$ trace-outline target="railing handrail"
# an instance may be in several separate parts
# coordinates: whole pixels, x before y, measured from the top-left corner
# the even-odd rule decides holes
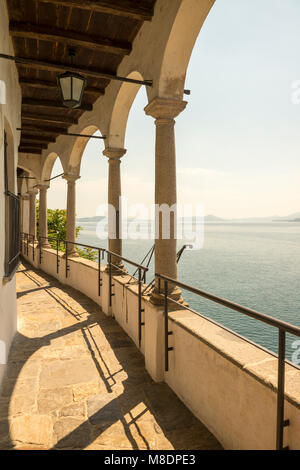
[[[268,324],[274,327],[278,328],[296,336],[300,337],[300,327],[295,326],[287,322],[283,321],[249,308],[207,292],[197,288],[193,287],[164,275],[158,274],[160,273],[155,273],[155,276],[190,292],[201,296],[216,303],[218,303],[226,307],[237,311],[250,317]]]
[[[60,262],[59,255],[59,247],[62,242],[65,246],[65,274],[67,279],[70,269],[70,265],[68,261],[68,244],[87,248],[98,251],[98,297],[100,294],[102,285],[101,270],[101,252],[102,254],[102,258],[105,252],[107,255],[109,282],[109,307],[112,307],[112,297],[115,295],[112,291],[112,287],[114,286],[112,278],[113,275],[112,268],[117,268],[117,272],[118,274],[123,272],[126,275],[130,276],[130,280],[133,279],[137,280],[138,286],[138,328],[139,346],[141,346],[142,336],[142,327],[146,324],[142,319],[142,314],[144,310],[142,307],[142,289],[143,279],[146,283],[146,273],[149,269],[149,268],[128,259],[120,255],[103,248],[56,238],[49,236],[39,236],[38,241],[43,239],[57,242],[56,243],[56,272],[59,273],[59,266]],[[131,276],[123,266],[116,265],[112,262],[112,258],[115,258],[131,265],[137,268],[134,274]],[[21,234],[27,243],[27,256],[28,254],[28,238],[32,237],[33,239],[32,252],[33,260],[34,262],[34,255],[35,249],[34,245],[35,237],[30,234],[27,234],[21,231]],[[43,248],[40,242],[39,244],[40,262],[42,264],[42,256]],[[138,279],[133,277],[138,270]]]
[[[268,324],[278,329],[278,363],[277,386],[277,413],[276,436],[276,449],[279,450],[287,449],[288,447],[284,448],[283,441],[284,427],[289,426],[290,420],[284,418],[284,399],[285,377],[285,365],[286,361],[285,357],[286,337],[287,332],[300,338],[300,328],[283,321],[261,313],[204,291],[193,287],[169,277],[155,272],[155,278],[159,280],[158,289],[160,294],[161,280],[164,284],[163,296],[164,302],[164,331],[165,353],[165,371],[169,371],[169,351],[173,351],[174,347],[169,347],[169,337],[173,332],[168,330],[168,306],[169,302],[175,302],[178,306],[180,303],[169,297],[169,284],[174,285],[190,292],[201,296],[207,299],[231,309],[239,312],[257,320]],[[183,306],[181,308],[188,308]]]
[[[110,251],[104,248],[98,247],[80,243],[78,242],[73,242],[66,240],[49,237],[46,237],[42,236],[38,238],[45,239],[56,241],[61,243],[65,243],[73,245],[80,246],[96,250],[100,250],[110,255],[128,263],[137,268],[139,268],[143,270],[143,271],[147,271],[150,269],[149,268],[135,262],[124,257],[120,255]]]
[[[117,258],[130,264],[134,266],[143,270],[143,271],[147,271],[150,269],[147,267],[145,267],[142,265],[127,259],[127,258],[124,257],[108,250],[105,250],[106,252],[112,256]]]

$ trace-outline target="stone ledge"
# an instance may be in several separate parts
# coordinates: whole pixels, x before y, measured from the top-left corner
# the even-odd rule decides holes
[[[277,358],[266,351],[231,332],[215,324],[209,320],[189,310],[182,310],[169,313],[169,320],[170,320],[203,343],[262,384],[269,388],[275,392],[277,391]],[[285,399],[300,410],[300,370],[296,367],[286,364],[286,374]]]

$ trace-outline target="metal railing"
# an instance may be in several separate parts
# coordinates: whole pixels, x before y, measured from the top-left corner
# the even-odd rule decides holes
[[[285,377],[285,355],[286,333],[300,337],[300,328],[262,313],[256,311],[233,302],[214,295],[205,291],[193,287],[163,275],[156,273],[155,276],[158,280],[158,285],[159,291],[162,295],[164,300],[164,331],[165,353],[165,371],[169,371],[169,354],[174,348],[169,346],[169,337],[173,333],[169,331],[168,322],[168,318],[169,302],[173,302],[182,308],[188,308],[173,299],[169,297],[169,286],[173,285],[205,298],[209,300],[222,305],[254,319],[272,326],[278,329],[278,355],[274,354],[278,359],[277,388],[277,413],[276,436],[276,450],[289,449],[283,447],[283,439],[284,427],[289,426],[290,422],[284,419],[284,399]],[[161,280],[163,283],[163,294],[161,291]]]
[[[65,269],[65,276],[67,279],[70,271],[70,255],[75,252],[69,249],[70,246],[81,247],[97,251],[97,258],[98,284],[98,296],[101,296],[102,278],[101,273],[102,265],[101,260],[104,260],[105,254],[107,258],[107,264],[106,266],[109,279],[109,307],[112,306],[113,288],[115,285],[113,282],[113,275],[126,275],[130,278],[127,284],[131,284],[133,281],[138,283],[138,335],[139,347],[141,347],[142,335],[142,327],[146,325],[142,318],[142,314],[144,310],[142,307],[142,291],[143,285],[146,281],[146,274],[149,268],[110,251],[106,249],[76,242],[73,242],[52,237],[38,237],[39,243],[37,247],[39,251],[39,262],[42,263],[43,257],[43,248],[46,246],[41,242],[44,240],[55,243],[56,257],[56,272],[59,273],[60,261],[60,255],[62,252],[60,248],[62,244],[64,247]],[[29,234],[21,233],[22,247],[22,252],[29,257],[29,243],[32,242],[32,259],[35,260],[36,238]],[[134,274],[130,275],[121,262],[124,262],[136,268]],[[134,276],[138,274],[137,278]]]
[[[29,245],[31,242],[32,248],[32,259],[34,262],[35,258],[35,250],[36,240],[35,236],[27,233],[21,232],[20,235],[20,249],[21,253],[26,254],[28,257],[29,255]]]
[[[173,285],[214,302],[278,329],[278,355],[269,351],[268,352],[278,358],[277,391],[277,413],[276,436],[276,450],[288,449],[283,447],[283,439],[284,427],[289,426],[290,422],[284,419],[284,402],[285,368],[286,361],[285,356],[286,333],[300,337],[300,328],[262,313],[256,311],[215,295],[188,285],[155,272],[155,277],[158,281],[158,289],[163,298],[164,312],[164,333],[165,355],[165,371],[169,371],[169,354],[174,348],[169,346],[169,337],[173,331],[169,331],[168,322],[169,303],[171,302],[182,308],[192,310],[173,299],[169,296],[169,286]],[[59,274],[60,256],[61,251],[59,249],[62,243],[65,249],[64,253],[65,261],[65,275],[67,279],[70,270],[69,257],[71,253],[69,250],[69,245],[82,247],[94,250],[98,252],[98,294],[100,297],[102,284],[101,271],[102,266],[101,261],[107,255],[107,264],[106,268],[109,278],[109,306],[112,307],[113,288],[115,285],[113,282],[113,275],[127,275],[130,279],[127,284],[131,283],[132,279],[138,283],[138,334],[139,346],[141,346],[142,334],[142,327],[146,324],[142,319],[142,297],[145,291],[142,293],[142,287],[146,280],[146,274],[149,268],[103,248],[97,247],[76,242],[72,242],[51,237],[39,237],[39,259],[41,264],[43,257],[43,246],[40,242],[44,240],[55,242],[56,246],[57,270]],[[29,252],[28,246],[32,241],[32,259],[35,259],[36,240],[34,236],[25,233],[21,233],[21,251],[28,256]],[[135,268],[134,274],[130,275],[121,262],[127,263]],[[211,319],[207,318],[207,320],[227,330],[229,330]],[[164,285],[163,293],[161,287],[162,281]],[[137,272],[139,277],[134,277]],[[257,344],[256,346],[266,350]],[[231,332],[240,337],[237,333]],[[252,342],[243,338],[252,344]]]

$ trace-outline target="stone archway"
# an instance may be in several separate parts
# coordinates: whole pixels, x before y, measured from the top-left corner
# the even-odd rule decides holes
[[[191,55],[196,41],[205,20],[214,4],[215,0],[202,0],[200,3],[199,0],[183,0],[179,8],[168,39],[165,49],[160,72],[158,88],[158,96],[166,98],[173,98],[182,99],[183,96],[186,73]]]
[[[57,153],[53,152],[52,152],[45,158],[41,171],[41,181],[45,181],[50,179],[54,165],[57,159],[59,159],[63,169],[64,169],[63,163]]]
[[[80,170],[82,157],[87,144],[89,142],[89,138],[85,137],[77,137],[74,144],[72,148],[68,160],[64,163],[67,169],[67,173],[73,175],[80,177]],[[97,126],[92,124],[84,128],[80,131],[80,134],[91,135],[91,136],[96,132],[101,130]]]
[[[124,149],[126,129],[130,110],[137,94],[141,87],[141,85],[124,82],[121,86],[116,97],[111,114],[109,125],[108,135],[106,141],[106,147]],[[139,80],[144,80],[141,74],[137,71],[133,71],[125,78],[129,78]]]

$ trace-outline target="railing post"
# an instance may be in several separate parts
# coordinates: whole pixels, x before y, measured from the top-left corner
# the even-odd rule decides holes
[[[35,237],[36,236],[32,235],[32,258],[34,262],[35,259]]]
[[[112,305],[112,296],[114,296],[114,294],[112,292],[112,286],[113,288],[112,279],[112,270],[111,253],[109,252],[107,253],[108,257],[109,273],[109,307],[113,306]]]
[[[68,276],[69,267],[68,264],[68,242],[66,241],[64,242],[65,246],[65,275],[67,279]]]
[[[169,346],[169,342],[168,340],[169,336],[173,333],[168,330],[168,281],[164,281],[164,318],[165,348],[165,371],[169,371],[169,351],[171,351],[175,348]]]
[[[144,309],[142,309],[142,274],[140,266],[138,269],[138,331],[139,347],[141,347],[142,333],[142,326],[146,325],[144,324],[146,323],[142,322],[142,311],[143,313]]]
[[[39,245],[38,243],[39,247],[39,264],[43,263],[42,262],[42,250],[41,241],[41,237],[39,237]]]
[[[59,260],[60,262],[59,257],[59,241],[57,238],[56,243],[56,261],[57,275],[59,272]]]
[[[279,329],[278,344],[278,381],[277,404],[277,425],[276,448],[278,450],[283,450],[283,433],[285,424],[288,424],[288,422],[285,423],[284,418],[284,395],[285,373],[285,349],[286,335],[285,330]]]
[[[98,252],[98,296],[100,296],[101,292],[102,281],[101,280],[101,250],[99,247]]]

